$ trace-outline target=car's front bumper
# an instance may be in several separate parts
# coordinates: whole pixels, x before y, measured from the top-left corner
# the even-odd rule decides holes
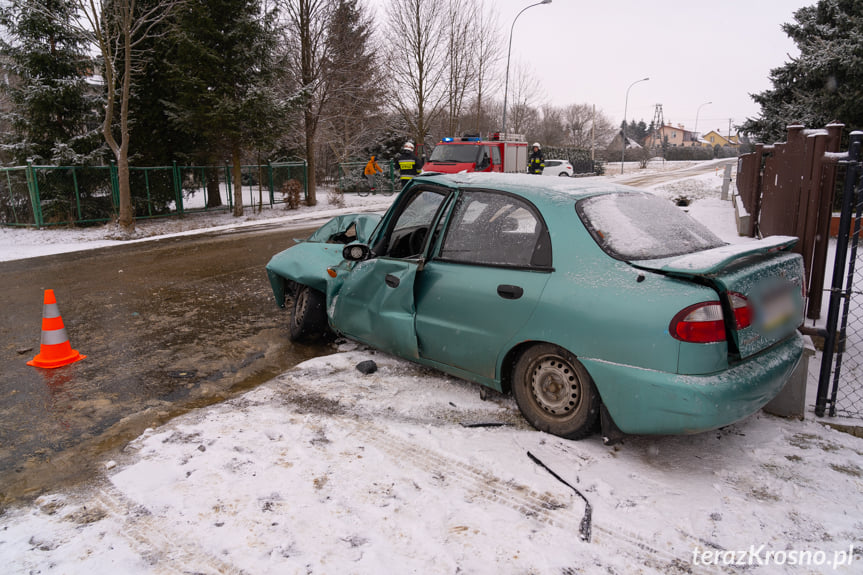
[[[707,375],[682,375],[650,370],[585,358],[579,358],[591,374],[609,413],[622,432],[630,434],[686,434],[702,432],[728,425],[746,417],[757,411],[777,395],[788,380],[799,362],[803,352],[803,338],[796,331],[794,335],[764,351],[724,371]]]

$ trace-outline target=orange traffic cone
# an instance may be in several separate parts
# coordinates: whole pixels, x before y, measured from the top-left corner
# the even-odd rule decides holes
[[[71,348],[65,328],[58,308],[53,290],[47,289],[44,294],[42,329],[40,353],[35,356],[33,360],[27,362],[28,365],[44,368],[56,368],[76,362],[85,358],[86,356]]]

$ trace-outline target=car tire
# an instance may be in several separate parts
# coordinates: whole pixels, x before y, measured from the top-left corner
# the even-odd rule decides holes
[[[309,341],[321,338],[327,332],[328,326],[325,308],[326,299],[323,293],[307,286],[299,286],[294,298],[294,302],[289,325],[290,340],[295,341]]]
[[[538,430],[569,439],[579,439],[588,435],[594,430],[599,412],[600,398],[591,377],[585,368],[572,354],[557,346],[549,344],[537,344],[524,351],[514,366],[512,382],[512,390],[517,404],[525,419]]]
[[[561,172],[557,175],[560,177],[569,177],[569,174],[565,172]]]

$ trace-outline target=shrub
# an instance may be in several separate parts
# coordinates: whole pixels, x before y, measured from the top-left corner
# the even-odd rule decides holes
[[[340,208],[345,207],[345,200],[343,192],[337,188],[331,188],[328,194],[328,204],[335,206]]]
[[[674,147],[666,149],[665,159],[671,161],[698,161],[714,159],[714,150],[711,148],[694,147]]]
[[[291,179],[284,182],[282,186],[281,191],[284,197],[286,208],[290,210],[298,208],[301,200],[302,186],[300,182],[295,179]]]

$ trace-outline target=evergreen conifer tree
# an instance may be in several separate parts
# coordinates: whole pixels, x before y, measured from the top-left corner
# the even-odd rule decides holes
[[[799,9],[794,15],[795,23],[785,23],[782,28],[800,49],[800,55],[770,73],[773,88],[751,96],[761,107],[760,117],[748,119],[741,127],[741,131],[766,144],[785,140],[787,125],[800,124],[814,128],[833,122],[843,123],[848,130],[863,129],[863,3],[858,0],[820,0],[816,5]]]
[[[167,74],[176,91],[174,101],[164,103],[167,116],[176,128],[191,138],[200,158],[208,158],[211,164],[229,159],[234,187],[234,215],[241,216],[243,212],[241,189],[242,163],[251,150],[273,143],[282,125],[281,106],[275,95],[273,81],[275,43],[277,39],[275,15],[265,11],[261,0],[209,0],[189,4],[177,14],[176,22],[169,36],[173,53]],[[207,201],[211,205],[216,201],[210,193]]]
[[[72,29],[61,25],[62,20],[71,18],[76,10],[76,2],[69,0],[14,0],[0,11],[0,20],[7,33],[0,42],[0,50],[11,73],[3,86],[11,108],[1,115],[5,123],[3,149],[7,155],[7,160],[19,165],[31,161],[36,164],[79,165],[93,161],[93,156],[105,150],[99,135],[100,92],[98,86],[88,82],[87,78],[95,78],[94,61],[86,53],[86,41]]]
[[[372,41],[372,23],[357,0],[337,0],[328,29],[324,76],[330,89],[324,104],[324,127],[328,128],[327,148],[333,151],[338,161],[346,161],[356,157],[364,149],[372,148],[376,143],[375,134],[377,128],[383,120],[384,88],[383,76],[378,67],[377,61],[378,55]]]

